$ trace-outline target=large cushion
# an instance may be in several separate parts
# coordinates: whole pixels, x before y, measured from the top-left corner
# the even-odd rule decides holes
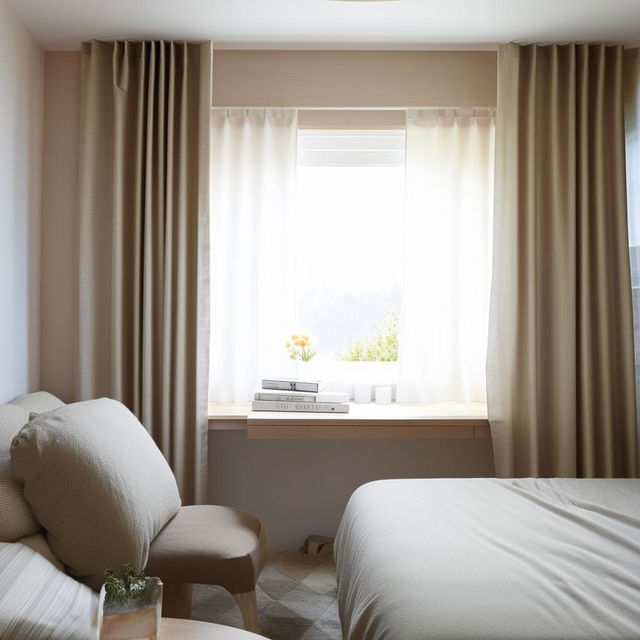
[[[37,552],[20,543],[0,544],[0,638],[15,640],[84,640],[98,636],[96,631],[98,597],[87,587],[72,579]]]
[[[40,554],[54,565],[58,569],[63,572],[65,571],[64,566],[55,555],[47,541],[45,531],[41,531],[37,533],[23,538],[18,541],[21,544],[26,546]]]
[[[163,581],[175,583],[196,583],[221,585],[232,593],[242,593],[254,590],[257,579],[267,557],[267,538],[265,529],[255,516],[240,510],[223,506],[201,505],[182,507],[177,516],[168,523],[152,543],[146,572],[150,575],[159,576]]]
[[[22,483],[16,478],[11,469],[10,462],[10,446],[13,439],[18,432],[28,421],[29,417],[27,411],[20,407],[9,404],[0,405],[0,542],[14,542],[26,536],[34,534],[41,528],[24,496]]]
[[[180,509],[180,499],[175,479],[166,461],[148,433],[131,412],[119,402],[104,398],[64,406],[39,416],[27,424],[14,439],[11,451],[13,472],[25,482],[24,493],[37,519],[47,531],[48,542],[56,555],[67,567],[69,573],[98,591],[102,583],[104,570],[130,562],[137,570],[145,567],[151,540]]]
[[[41,413],[53,410],[65,404],[54,395],[45,391],[39,391],[23,395],[11,401],[10,404],[15,405],[20,407],[29,413]]]

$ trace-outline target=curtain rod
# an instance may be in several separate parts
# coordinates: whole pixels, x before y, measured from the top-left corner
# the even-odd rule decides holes
[[[288,109],[302,111],[396,111],[419,110],[435,110],[458,109],[495,109],[495,106],[422,106],[392,107],[313,107],[305,106],[301,107],[297,106],[249,106],[213,105],[210,108],[245,109]]]

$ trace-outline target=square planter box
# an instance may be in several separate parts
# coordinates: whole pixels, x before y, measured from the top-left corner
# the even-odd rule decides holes
[[[105,602],[105,586],[101,588],[99,599],[99,640],[155,640],[159,639],[162,602],[163,585],[160,579],[152,576],[148,581],[144,597],[134,601],[130,600],[110,603]]]

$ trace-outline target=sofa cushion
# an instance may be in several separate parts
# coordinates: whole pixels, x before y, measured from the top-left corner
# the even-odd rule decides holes
[[[0,542],[14,542],[25,536],[33,535],[41,528],[23,494],[23,485],[13,473],[10,464],[10,446],[13,439],[18,432],[28,421],[28,414],[23,408],[9,404],[0,405]]]
[[[35,551],[51,562],[56,568],[63,572],[65,571],[64,565],[60,561],[55,555],[47,541],[45,532],[41,530],[41,531],[35,534],[21,538],[18,542],[26,546]]]
[[[38,391],[21,396],[11,401],[10,404],[18,406],[25,410],[28,413],[42,413],[56,409],[66,404],[54,395],[45,391]]]
[[[22,407],[11,404],[0,404],[0,452],[4,451],[9,452],[13,438],[29,420],[29,412]]]
[[[84,640],[97,636],[97,614],[98,598],[89,588],[72,579],[35,551],[20,543],[0,544],[0,638],[15,640]]]
[[[13,472],[25,483],[24,493],[37,519],[47,531],[48,541],[55,554],[66,566],[69,573],[98,591],[103,581],[103,571],[130,562],[137,571],[145,567],[151,540],[180,509],[180,499],[175,479],[163,456],[145,429],[131,412],[119,402],[104,398],[64,406],[40,415],[25,426],[13,441],[11,452]]]

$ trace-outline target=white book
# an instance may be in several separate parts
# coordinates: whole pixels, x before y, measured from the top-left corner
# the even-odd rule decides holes
[[[262,389],[285,390],[303,392],[318,392],[325,388],[326,384],[319,380],[312,380],[292,378],[277,377],[262,379]]]
[[[274,390],[262,389],[254,391],[254,399],[267,401],[296,402],[312,402],[343,403],[349,401],[349,393],[322,391],[317,393],[280,390]]]
[[[349,413],[349,403],[323,403],[315,402],[311,403],[299,402],[288,402],[268,401],[254,400],[252,403],[252,411],[299,412],[340,413]]]

